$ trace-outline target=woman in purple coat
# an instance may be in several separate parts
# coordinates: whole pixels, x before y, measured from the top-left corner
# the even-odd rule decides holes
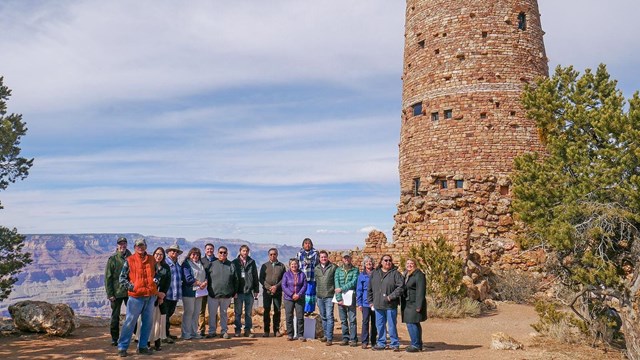
[[[303,342],[307,340],[304,337],[304,319],[303,314],[305,302],[305,294],[307,287],[306,275],[299,270],[299,260],[295,258],[289,259],[289,270],[285,272],[281,283],[284,299],[286,322],[287,340],[294,340],[294,332],[293,315],[294,309],[297,320],[297,332],[298,338]]]

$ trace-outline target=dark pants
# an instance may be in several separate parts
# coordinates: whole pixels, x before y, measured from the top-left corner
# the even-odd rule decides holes
[[[288,337],[294,337],[294,332],[293,315],[295,309],[295,314],[297,322],[297,334],[299,338],[304,337],[304,314],[305,298],[301,298],[295,301],[289,300],[284,300],[285,310],[286,325],[286,329]]]
[[[362,326],[361,335],[360,339],[362,344],[367,344],[372,343],[372,345],[375,345],[377,338],[377,331],[375,315],[375,311],[371,310],[371,308],[363,306],[362,309]]]
[[[110,330],[112,341],[118,341],[120,332],[120,316],[122,303],[127,304],[128,297],[123,297],[121,298],[117,298],[112,302],[110,302],[111,307],[112,311],[111,315]]]
[[[175,313],[175,311],[178,301],[170,300],[165,299],[164,302],[166,305],[166,336],[169,337],[170,335],[170,320],[171,316]]]
[[[202,300],[202,303],[199,315],[199,326],[198,328],[200,335],[204,336],[206,328],[206,324],[205,317],[206,319],[207,308],[208,296],[203,296],[201,302]]]
[[[280,327],[281,312],[282,302],[282,292],[277,292],[273,295],[268,292],[269,291],[263,290],[264,322],[264,333],[269,333],[271,328],[271,319],[270,315],[272,304],[274,313],[273,318],[273,333],[279,331]]]

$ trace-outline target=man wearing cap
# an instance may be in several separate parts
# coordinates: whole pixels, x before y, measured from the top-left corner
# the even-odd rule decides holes
[[[148,346],[148,341],[151,330],[154,310],[154,304],[158,295],[157,283],[160,281],[156,277],[155,267],[156,263],[154,258],[147,253],[147,244],[145,239],[141,238],[135,241],[134,246],[134,253],[126,259],[120,275],[120,283],[127,288],[129,297],[127,305],[126,317],[118,343],[119,357],[126,357],[133,332],[139,316],[141,316],[141,325],[138,331],[139,338],[138,353],[143,354],[150,355],[151,351]],[[162,292],[159,296],[163,297]]]
[[[178,301],[182,298],[182,269],[178,262],[178,256],[183,253],[183,252],[177,244],[174,244],[166,248],[166,256],[165,261],[170,268],[171,280],[170,287],[166,294],[164,301],[167,309],[166,320],[166,337],[165,342],[173,344],[176,337],[170,334],[170,318],[175,312]]]
[[[335,276],[335,296],[338,306],[339,314],[342,326],[342,341],[340,345],[349,345],[353,347],[357,346],[356,302],[355,299],[355,292],[359,270],[351,264],[351,251],[346,251],[342,253],[342,265],[336,269]]]
[[[107,262],[105,270],[105,290],[112,309],[110,326],[111,340],[111,346],[117,346],[119,337],[120,317],[122,303],[126,305],[128,296],[126,287],[120,285],[119,278],[121,272],[127,257],[132,254],[127,248],[127,239],[121,236],[117,238],[117,245],[115,253],[110,256]]]

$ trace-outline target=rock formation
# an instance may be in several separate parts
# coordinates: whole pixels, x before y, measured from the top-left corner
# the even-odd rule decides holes
[[[67,304],[52,304],[41,301],[21,301],[9,307],[9,312],[14,321],[16,328],[22,331],[33,332],[42,332],[56,336],[68,336],[76,329],[74,311]]]

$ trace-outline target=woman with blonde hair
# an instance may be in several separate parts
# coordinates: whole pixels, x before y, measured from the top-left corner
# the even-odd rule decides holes
[[[405,281],[404,290],[404,295],[401,302],[402,322],[406,323],[410,338],[411,345],[406,348],[406,352],[417,352],[422,351],[423,346],[421,322],[426,321],[427,317],[426,288],[426,278],[423,272],[417,268],[417,263],[415,259],[407,259],[405,264],[406,270],[404,274]]]
[[[367,300],[367,295],[371,274],[374,270],[374,259],[368,255],[363,257],[362,266],[362,271],[358,276],[356,288],[356,304],[362,315],[361,333],[360,340],[362,349],[366,349],[370,343],[375,344],[377,337],[376,319],[374,310],[372,310],[370,304]]]

